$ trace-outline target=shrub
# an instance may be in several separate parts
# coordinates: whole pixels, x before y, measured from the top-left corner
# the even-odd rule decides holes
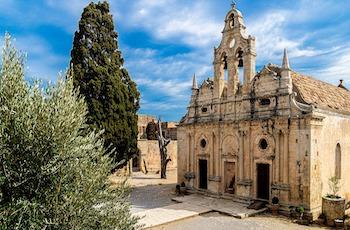
[[[108,229],[112,228],[123,229],[134,229],[136,220],[130,217],[128,198],[128,188],[124,183],[112,188],[108,180],[111,164],[108,154],[104,155],[103,141],[98,133],[87,131],[85,123],[86,106],[83,98],[78,97],[69,73],[64,79],[60,78],[55,87],[50,86],[45,90],[41,89],[39,85],[29,86],[24,79],[24,71],[23,58],[10,43],[10,37],[6,35],[5,47],[3,51],[0,75],[0,217],[0,225],[2,229]]]

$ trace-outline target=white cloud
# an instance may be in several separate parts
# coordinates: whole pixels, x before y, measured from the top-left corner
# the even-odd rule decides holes
[[[162,92],[162,94],[173,97],[177,99],[183,98],[187,96],[188,95],[184,95],[191,86],[191,82],[189,81],[182,81],[174,80],[154,79],[148,79],[142,78],[144,79],[135,79],[136,83],[141,86],[145,86],[151,89],[154,89],[154,91]]]
[[[345,80],[345,83],[348,84],[350,83],[350,73],[349,69],[350,57],[350,49],[348,45],[348,48],[344,48],[341,52],[337,52],[332,55],[332,56],[337,58],[331,59],[335,61],[330,61],[328,65],[328,66],[323,69],[320,69],[316,71],[315,72],[319,78],[323,79],[330,82],[337,83],[341,79]]]
[[[287,32],[287,28],[288,20],[291,16],[291,12],[286,10],[280,10],[278,11],[272,11],[266,12],[262,15],[247,25],[249,33],[256,37],[256,41],[258,60],[259,62],[263,63],[279,60],[283,57],[280,56],[284,48],[288,48],[290,57],[310,57],[321,54],[321,51],[317,50],[313,47],[309,47],[303,48],[306,37],[292,39],[291,34]]]
[[[68,66],[69,57],[59,55],[54,53],[48,42],[39,37],[32,35],[29,36],[15,37],[13,41],[18,50],[26,54],[27,58],[26,68],[28,77],[39,78],[47,80],[55,80],[57,76],[59,71],[65,71],[65,69],[59,69],[59,66],[63,66],[61,64],[67,62]]]
[[[64,1],[50,0],[45,0],[46,4],[50,7],[55,9],[59,9],[65,12],[69,15],[73,15],[76,16],[81,14],[84,7],[88,5],[90,1],[88,0],[71,0],[67,1],[63,0]]]
[[[143,28],[150,32],[157,39],[170,41],[176,39],[176,43],[181,42],[188,45],[196,47],[201,47],[206,46],[219,38],[222,27],[222,23],[215,21],[210,12],[209,6],[203,2],[181,2],[170,0],[139,0],[132,6],[131,11],[130,18],[125,20],[130,27]]]

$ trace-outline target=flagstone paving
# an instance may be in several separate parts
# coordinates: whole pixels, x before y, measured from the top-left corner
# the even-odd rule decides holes
[[[242,203],[234,202],[230,200],[226,199],[220,199],[216,198],[208,197],[201,195],[194,194],[192,195],[180,197],[174,197],[173,200],[178,202],[182,202],[195,206],[202,206],[207,208],[211,210],[212,211],[218,212],[238,218],[246,218],[250,216],[253,216],[266,211],[267,209],[268,208],[264,208],[259,210],[249,209],[247,209],[247,205]]]
[[[310,229],[310,227],[300,226],[292,223],[292,221],[286,218],[281,218],[262,215],[255,217],[251,217],[264,210],[259,211],[247,209],[245,204],[235,202],[225,199],[220,199],[194,194],[186,196],[176,196],[174,191],[176,183],[175,172],[170,172],[167,180],[160,179],[158,174],[153,174],[144,175],[140,173],[134,174],[130,181],[133,189],[130,200],[132,205],[131,210],[132,214],[140,217],[139,224],[141,224],[143,229],[147,229],[160,230],[164,229],[175,230],[190,230],[198,229],[202,230],[211,229],[219,230],[224,229],[269,229],[273,230],[282,229],[287,230],[292,229]]]
[[[290,220],[284,217],[273,217],[265,214],[254,217],[244,218],[246,219],[240,219],[234,218],[230,216],[223,215],[217,212],[212,212],[205,214],[186,219],[179,221],[166,224],[150,228],[150,229],[155,230],[282,230],[309,230],[328,229],[326,228],[321,228],[317,226],[304,226],[295,224]]]

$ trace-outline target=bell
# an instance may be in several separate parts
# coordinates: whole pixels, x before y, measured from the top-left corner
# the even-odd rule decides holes
[[[228,66],[226,60],[224,63],[224,70],[227,70]]]
[[[241,59],[239,59],[238,67],[243,67],[243,60]]]

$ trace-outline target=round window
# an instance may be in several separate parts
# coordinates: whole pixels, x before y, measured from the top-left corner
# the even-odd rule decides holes
[[[261,139],[259,143],[259,145],[260,149],[264,149],[263,150],[267,149],[268,145],[267,141],[265,140],[267,139]]]
[[[204,140],[203,138],[200,142],[200,146],[203,148],[205,148],[207,143],[206,142],[205,138]]]

